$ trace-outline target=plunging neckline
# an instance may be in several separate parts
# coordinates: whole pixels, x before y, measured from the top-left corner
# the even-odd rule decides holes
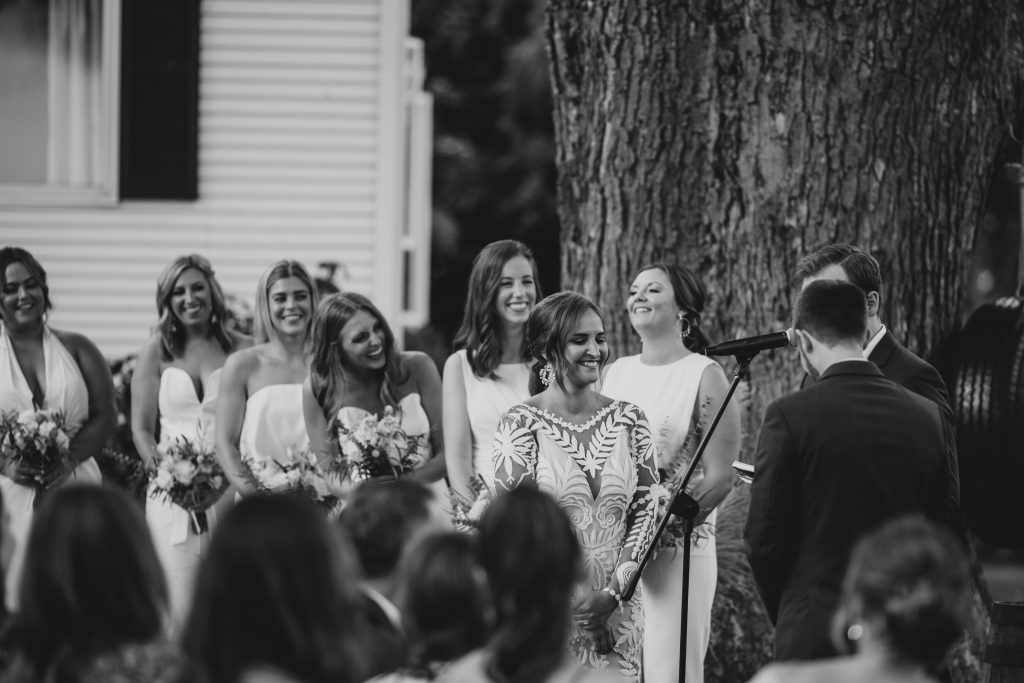
[[[14,360],[14,364],[31,397],[31,402],[34,410],[43,410],[46,404],[47,392],[47,371],[50,364],[49,350],[46,341],[46,335],[53,333],[44,326],[40,340],[43,358],[42,379],[39,385],[40,394],[37,402],[37,395],[23,367],[14,342],[11,338],[9,330],[3,325],[3,333]]]
[[[176,366],[170,365],[165,367],[162,374],[164,374],[170,370],[176,370],[184,374],[188,379],[197,403],[202,404],[205,399],[210,381],[214,375],[222,370],[222,367],[216,368],[208,374],[205,383],[201,377],[197,378],[183,368]]]

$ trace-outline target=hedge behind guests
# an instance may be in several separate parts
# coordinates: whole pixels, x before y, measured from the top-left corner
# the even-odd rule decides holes
[[[119,682],[152,683],[172,680],[177,657],[172,647],[160,639],[167,612],[167,588],[140,506],[122,491],[98,486],[72,485],[50,493],[36,512],[29,538],[20,593],[20,610],[14,624],[12,663],[0,679],[3,683],[44,682],[80,683]]]

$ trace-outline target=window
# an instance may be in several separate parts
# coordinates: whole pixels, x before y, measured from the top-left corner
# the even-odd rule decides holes
[[[120,2],[114,0],[0,0],[0,127],[0,205],[37,205],[96,204],[113,203],[117,199],[118,86]]]

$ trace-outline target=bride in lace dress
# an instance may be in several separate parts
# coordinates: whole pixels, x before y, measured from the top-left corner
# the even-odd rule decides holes
[[[309,376],[303,386],[303,413],[313,452],[347,465],[351,452],[347,444],[339,444],[335,428],[336,420],[354,431],[366,416],[381,417],[389,407],[397,417],[404,436],[406,464],[395,473],[410,476],[440,488],[444,470],[441,424],[441,381],[434,362],[422,352],[399,352],[390,326],[370,300],[357,293],[347,292],[326,297],[315,312],[312,330],[312,357]],[[360,481],[357,475],[342,482],[343,491]]]
[[[547,297],[532,311],[526,326],[526,341],[537,363],[531,381],[532,398],[513,407],[503,416],[495,436],[493,455],[495,485],[500,491],[531,484],[552,495],[569,516],[583,551],[586,578],[579,588],[574,607],[575,624],[569,646],[579,662],[590,668],[609,668],[629,680],[639,680],[643,617],[639,593],[624,603],[621,594],[637,570],[639,559],[650,542],[654,524],[657,475],[650,429],[642,411],[633,404],[610,399],[591,390],[608,356],[603,320],[594,303],[576,293],[564,292]]]

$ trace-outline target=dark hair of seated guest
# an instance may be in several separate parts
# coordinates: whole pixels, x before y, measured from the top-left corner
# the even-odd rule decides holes
[[[573,589],[581,575],[581,553],[570,523],[564,512],[550,496],[532,487],[523,486],[498,496],[485,513],[480,525],[479,540],[481,562],[487,574],[496,610],[496,628],[488,647],[491,656],[486,668],[491,679],[510,683],[533,683],[546,680],[565,661],[567,640],[571,625],[571,598]]]
[[[388,479],[384,480],[369,480],[359,485],[353,492],[340,516],[340,524],[347,532],[358,553],[364,575],[370,579],[386,577],[393,573],[408,542],[414,533],[429,517],[432,491],[420,482],[407,479]]]
[[[341,533],[331,530],[321,510],[305,499],[280,494],[244,498],[226,516],[217,529],[196,580],[192,606],[181,641],[188,667],[181,681],[208,683],[237,683],[250,671],[275,670],[309,683],[354,683],[365,679],[362,642],[365,625],[358,586],[359,572],[354,552]]]
[[[139,504],[122,491],[98,486],[68,486],[49,493],[35,514],[29,537],[19,591],[20,609],[16,618],[14,666],[25,678],[15,675],[14,680],[75,681],[94,659],[130,644],[144,644],[161,637],[168,604],[167,584]]]
[[[478,563],[474,537],[452,531],[440,531],[426,534],[415,541],[403,555],[398,568],[397,603],[403,614],[403,623],[409,642],[409,665],[402,670],[421,678],[432,679],[436,673],[437,665],[450,662],[483,645],[487,640],[494,617],[486,575]]]

